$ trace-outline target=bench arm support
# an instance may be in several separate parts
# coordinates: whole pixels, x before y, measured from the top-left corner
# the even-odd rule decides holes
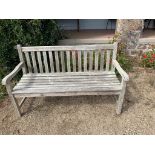
[[[129,77],[127,73],[123,70],[117,61],[118,60],[114,60],[112,61],[114,66],[122,77],[124,81],[129,81]]]
[[[5,77],[2,79],[2,85],[6,85],[10,84],[10,82],[15,75],[21,70],[24,64],[24,62],[20,62],[14,69],[14,70]]]

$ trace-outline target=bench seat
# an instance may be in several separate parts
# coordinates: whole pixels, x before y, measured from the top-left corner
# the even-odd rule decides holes
[[[122,90],[121,84],[117,77],[116,76],[115,72],[109,72],[76,72],[56,73],[42,73],[44,74],[39,73],[35,74],[35,73],[31,74],[27,74],[23,75],[23,76],[17,85],[13,88],[13,92],[12,93],[16,96],[30,97],[43,96],[62,96],[83,95],[109,95],[116,94],[116,95],[120,94],[121,88]]]

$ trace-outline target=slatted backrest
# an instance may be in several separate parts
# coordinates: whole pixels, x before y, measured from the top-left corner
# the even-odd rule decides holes
[[[25,65],[23,69],[23,73],[39,73],[70,72],[76,72],[103,71],[107,71],[114,70],[114,69],[111,63],[112,63],[112,59],[116,59],[117,46],[117,42],[113,44],[109,44],[87,45],[65,46],[40,46],[26,47],[22,47],[19,45],[17,45],[18,53],[19,53],[20,61],[24,61]]]

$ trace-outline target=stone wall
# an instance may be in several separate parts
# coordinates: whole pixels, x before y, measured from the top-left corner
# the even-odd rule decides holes
[[[136,48],[131,49],[128,51],[130,55],[134,55],[132,56],[136,55],[135,56],[143,53],[147,51],[149,51],[153,49],[155,49],[155,39],[153,38],[140,38],[138,42],[138,46],[137,44]]]
[[[139,44],[139,42],[140,36],[142,32],[144,27],[144,23],[143,19],[118,19],[117,22],[116,31],[116,35],[118,35],[118,39],[120,43],[121,42],[125,44],[126,44],[126,50],[128,53],[130,55],[132,51],[138,48]]]

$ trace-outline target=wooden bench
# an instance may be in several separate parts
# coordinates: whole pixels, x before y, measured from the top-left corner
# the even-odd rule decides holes
[[[20,62],[11,73],[2,80],[2,84],[6,86],[7,91],[19,116],[21,116],[21,111],[20,109],[26,97],[34,97],[57,96],[65,96],[88,95],[119,95],[117,103],[116,113],[120,115],[122,107],[126,86],[126,82],[129,78],[125,71],[121,68],[119,64],[116,60],[117,47],[117,43],[112,44],[85,45],[67,46],[43,46],[25,47],[17,46]],[[11,86],[11,79],[22,69],[23,75],[20,80],[13,89]],[[122,78],[121,82],[117,79],[115,72],[115,67],[120,74]],[[17,97],[22,97],[21,103],[17,103]]]

